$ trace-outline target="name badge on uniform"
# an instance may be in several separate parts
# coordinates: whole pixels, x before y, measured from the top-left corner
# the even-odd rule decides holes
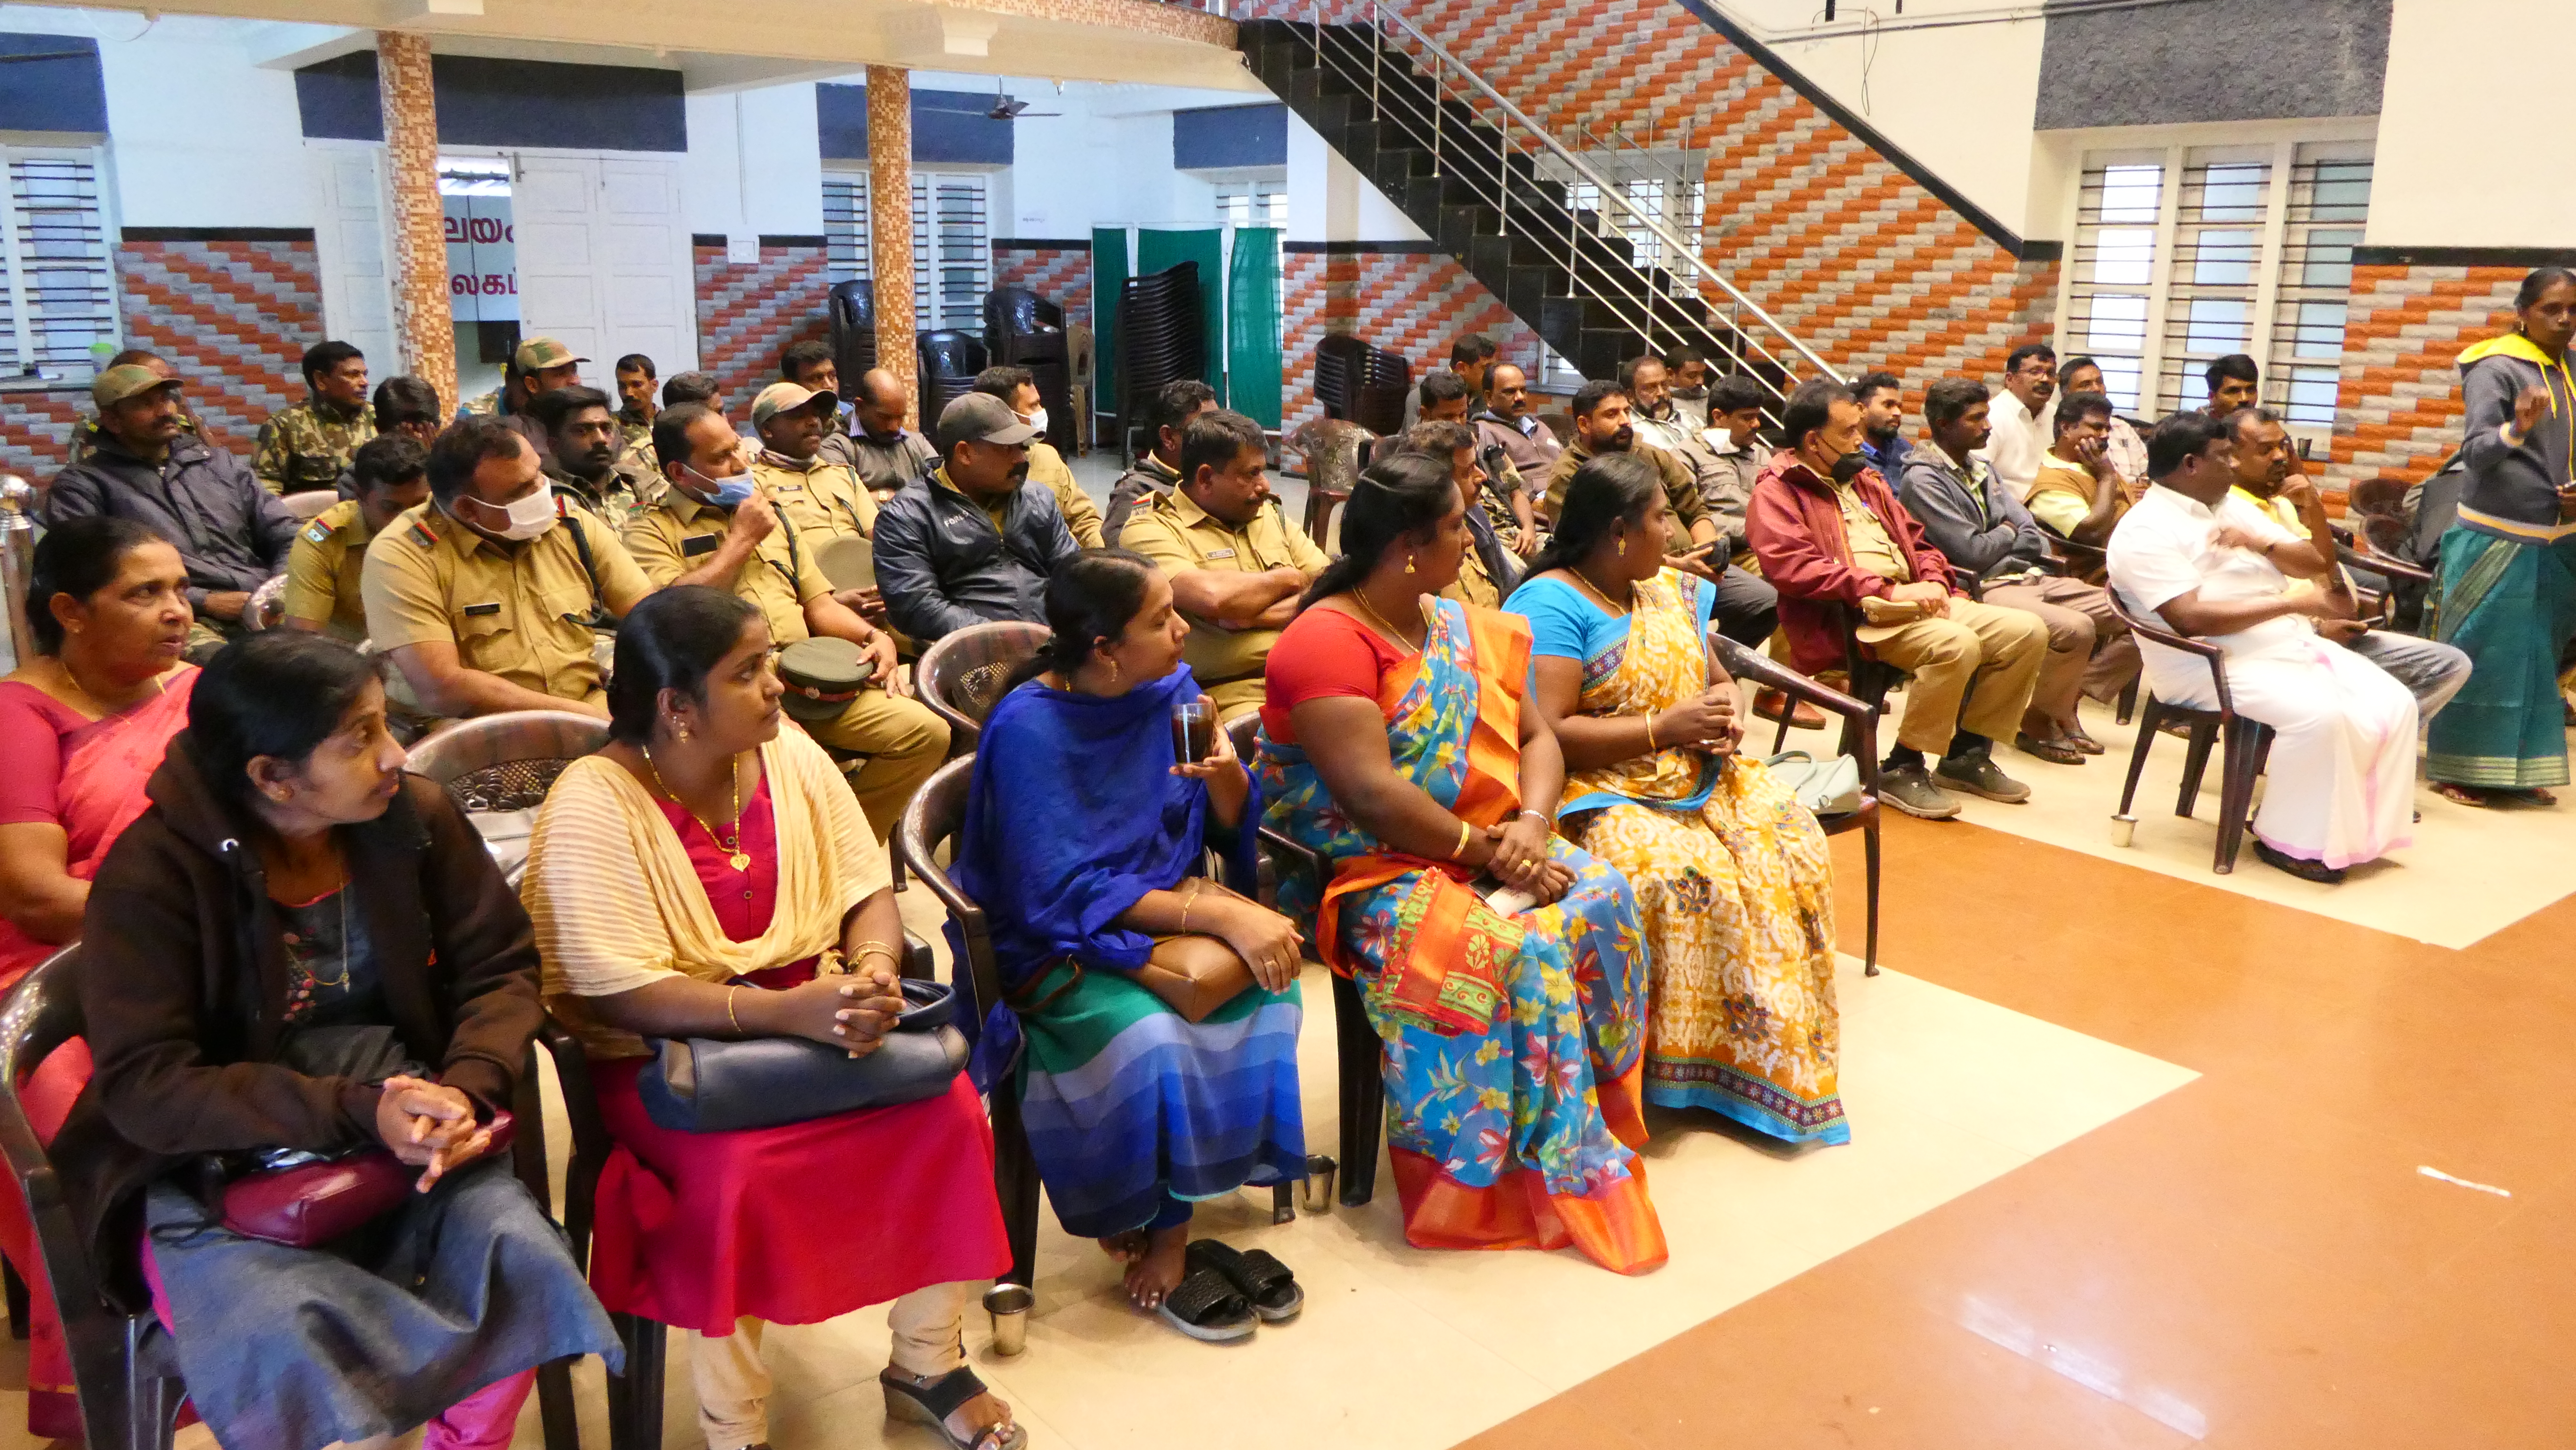
[[[466,617],[497,615],[502,607],[499,602],[489,602],[467,605],[462,612]]]
[[[1231,559],[1236,557],[1236,551],[1230,548],[1208,552],[1204,557],[1209,561]]]
[[[684,557],[694,557],[715,552],[721,544],[721,535],[704,534],[683,539],[681,547]]]
[[[771,493],[776,494],[795,494],[804,492],[804,487],[801,483],[781,482],[771,486]]]

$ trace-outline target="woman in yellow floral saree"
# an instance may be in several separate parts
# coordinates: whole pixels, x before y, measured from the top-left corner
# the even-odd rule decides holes
[[[1708,1108],[1788,1143],[1846,1143],[1850,1134],[1839,1097],[1830,858],[1818,823],[1764,766],[1735,752],[1744,707],[1731,681],[1711,663],[1704,643],[1714,592],[1705,580],[1662,567],[1670,515],[1652,467],[1624,454],[1590,459],[1570,482],[1556,534],[1506,608],[1531,621],[1536,658],[1534,703],[1558,738],[1570,772],[1558,818],[1579,846],[1620,870],[1633,884],[1654,961],[1643,1096],[1659,1106]]]
[[[1282,881],[1280,908],[1295,918],[1314,912],[1313,939],[1330,968],[1357,981],[1369,1021],[1383,1042],[1390,1153],[1411,1245],[1454,1248],[1576,1247],[1616,1272],[1641,1273],[1664,1262],[1666,1245],[1633,1149],[1644,1141],[1638,1078],[1646,963],[1633,901],[1619,874],[1556,838],[1547,823],[1563,778],[1553,739],[1523,708],[1529,636],[1519,620],[1430,597],[1454,578],[1464,546],[1464,508],[1447,460],[1402,453],[1363,475],[1343,516],[1345,558],[1319,579],[1268,661],[1259,766],[1269,825],[1319,853],[1330,882]],[[1486,900],[1498,880],[1536,903],[1500,913]]]

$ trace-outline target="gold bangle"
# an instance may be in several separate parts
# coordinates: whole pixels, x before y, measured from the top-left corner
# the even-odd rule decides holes
[[[1203,878],[1192,878],[1188,889],[1183,895],[1179,932],[1186,935],[1189,930],[1189,911],[1203,883]]]
[[[735,997],[740,989],[738,985],[729,985],[726,1002],[729,1022],[733,1031],[737,1036],[741,1036],[742,1030],[735,1012]]]
[[[1644,717],[1646,732],[1647,743],[1650,752],[1658,749],[1655,739],[1653,714]]]
[[[1473,834],[1473,827],[1467,822],[1461,819],[1459,839],[1452,853],[1452,860],[1462,860]]]
[[[862,962],[871,955],[883,955],[900,966],[902,960],[901,955],[889,944],[879,941],[868,941],[860,944],[855,961]]]

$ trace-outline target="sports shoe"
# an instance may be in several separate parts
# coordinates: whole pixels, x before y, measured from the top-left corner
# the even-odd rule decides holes
[[[1938,784],[2002,803],[2022,803],[2027,801],[2031,793],[2028,786],[2005,775],[1988,754],[1981,752],[1972,756],[1945,758],[1932,774]]]
[[[1955,818],[1963,809],[1957,800],[1934,784],[1930,775],[1922,766],[1907,766],[1883,771],[1879,777],[1876,789],[1878,797],[1887,804],[1905,813],[1922,819],[1939,820]]]

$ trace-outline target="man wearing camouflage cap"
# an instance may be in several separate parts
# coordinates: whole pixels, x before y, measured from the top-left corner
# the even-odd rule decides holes
[[[309,392],[305,402],[274,413],[259,431],[252,470],[269,493],[284,494],[332,488],[349,468],[357,448],[375,435],[375,423],[368,409],[368,369],[362,351],[347,342],[327,339],[306,350],[300,367]]]
[[[546,430],[528,414],[534,399],[554,390],[580,383],[580,365],[590,360],[576,355],[558,339],[540,336],[521,342],[504,371],[504,387],[466,402],[459,415],[482,414],[500,417],[530,442],[543,466],[554,461]]]
[[[177,548],[189,574],[188,601],[197,616],[188,651],[199,660],[239,633],[251,593],[283,569],[298,525],[296,519],[232,454],[209,448],[183,426],[178,383],[140,363],[108,368],[93,380],[92,391],[100,433],[90,454],[55,477],[43,507],[48,526],[78,517],[111,516],[133,519],[157,531]]]

